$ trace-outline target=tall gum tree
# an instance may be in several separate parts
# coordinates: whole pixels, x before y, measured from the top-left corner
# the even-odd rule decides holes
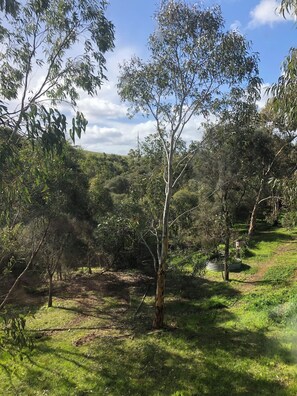
[[[170,207],[173,192],[195,152],[188,151],[183,159],[179,160],[175,166],[176,151],[186,125],[194,116],[205,115],[221,106],[231,92],[237,95],[256,95],[259,82],[257,66],[257,56],[250,52],[249,43],[236,31],[225,32],[220,7],[203,9],[198,5],[193,5],[183,1],[162,1],[160,8],[156,14],[156,31],[149,37],[148,46],[151,55],[147,62],[135,57],[121,66],[118,88],[121,98],[131,104],[130,110],[132,115],[139,112],[154,119],[158,137],[162,143],[164,155],[164,178],[165,190],[162,215],[160,214],[160,235],[157,254],[158,260],[157,282],[156,286],[154,328],[162,328],[164,324],[165,279],[169,247],[170,218],[171,214]]]

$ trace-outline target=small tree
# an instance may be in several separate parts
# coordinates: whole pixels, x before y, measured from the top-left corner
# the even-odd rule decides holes
[[[253,235],[256,225],[257,216],[261,203],[266,202],[274,198],[268,181],[272,178],[280,178],[288,175],[291,171],[292,166],[294,167],[293,161],[290,161],[290,157],[289,153],[292,149],[292,143],[295,138],[295,136],[291,134],[275,132],[275,128],[271,120],[270,123],[265,125],[261,124],[256,125],[253,134],[252,139],[249,144],[250,150],[253,154],[251,165],[251,169],[252,169],[249,186],[252,191],[254,190],[254,195],[248,227],[248,235],[249,239]]]
[[[185,127],[194,115],[205,115],[214,108],[218,108],[229,91],[243,94],[244,90],[243,84],[247,79],[250,83],[247,93],[255,93],[253,88],[259,81],[257,77],[257,57],[249,52],[249,45],[241,35],[234,31],[224,33],[222,13],[218,7],[203,9],[197,5],[190,5],[183,1],[164,1],[156,15],[157,26],[155,32],[150,36],[148,45],[151,54],[149,61],[145,62],[136,57],[122,65],[118,88],[123,100],[130,102],[132,115],[138,112],[152,116],[155,122],[157,135],[163,145],[165,191],[162,214],[160,219],[161,229],[160,241],[157,252],[158,264],[154,327],[161,328],[164,323],[164,310],[165,280],[169,243],[170,204],[174,189],[186,169],[194,153],[190,152],[173,167],[177,149]]]
[[[42,256],[45,266],[45,270],[48,280],[48,307],[52,307],[53,299],[53,280],[54,274],[58,271],[65,248],[66,248],[67,240],[69,236],[69,228],[67,223],[62,224],[61,221],[66,220],[62,218],[58,222],[58,219],[54,219],[50,220],[50,227],[44,245],[41,250]]]
[[[245,126],[230,119],[226,121],[221,120],[219,123],[207,125],[205,133],[198,153],[199,157],[196,164],[197,177],[203,187],[202,191],[204,196],[204,201],[211,201],[211,206],[204,215],[208,219],[212,219],[212,224],[207,224],[210,229],[215,227],[216,231],[210,232],[210,242],[215,235],[218,243],[224,243],[224,280],[229,281],[229,269],[230,247],[232,232],[232,225],[235,217],[236,211],[242,202],[247,190],[247,186],[249,178],[253,172],[253,155],[251,151],[250,143],[253,141],[254,131],[253,125],[249,125],[249,121],[252,117],[247,117]]]

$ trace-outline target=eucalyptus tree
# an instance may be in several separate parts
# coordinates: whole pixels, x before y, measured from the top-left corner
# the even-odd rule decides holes
[[[76,0],[67,1],[63,0],[44,1],[34,0],[18,3],[17,14],[10,14],[3,11],[1,16],[0,37],[1,48],[0,59],[0,109],[1,123],[11,128],[13,134],[23,134],[33,139],[41,139],[45,146],[52,144],[58,144],[60,140],[65,138],[66,126],[66,118],[56,109],[49,106],[56,106],[58,102],[67,101],[75,106],[79,97],[79,89],[91,95],[95,94],[105,78],[105,59],[104,54],[113,47],[114,32],[112,23],[105,16],[106,0],[95,2],[91,0],[80,1]],[[73,121],[71,131],[72,137],[86,127],[86,122],[81,114],[77,113]],[[6,1],[6,5],[12,3]]]
[[[277,187],[280,191],[282,199],[282,225],[288,228],[292,228],[297,226],[297,173],[295,167],[295,172],[289,177],[273,181],[277,183]]]
[[[61,235],[66,218],[77,223],[85,222],[89,220],[88,182],[79,168],[75,149],[68,144],[64,144],[60,154],[46,153],[38,144],[33,152],[30,143],[26,142],[21,147],[18,154],[20,168],[8,167],[2,167],[3,173],[0,177],[7,179],[18,188],[26,189],[25,199],[18,194],[7,194],[5,203],[1,201],[0,208],[4,205],[10,206],[8,216],[2,217],[0,223],[0,259],[2,276],[8,268],[12,258],[16,267],[25,271],[18,279],[11,290],[16,287],[26,271],[34,266],[37,258],[49,244],[47,240],[52,240],[54,235],[60,234],[60,244],[65,252],[66,245],[62,243],[63,239]],[[76,239],[76,245],[83,237],[83,232],[77,230],[72,227],[71,237]],[[21,184],[18,179],[18,173],[24,171]],[[59,263],[59,259],[52,265],[55,269]],[[23,241],[25,234],[28,242]],[[10,246],[5,246],[6,240]],[[0,311],[2,306],[2,302],[0,302]],[[58,223],[58,219],[64,220]],[[3,234],[7,238],[1,238]],[[50,256],[44,253],[44,257]],[[54,223],[56,228],[52,229]],[[34,244],[30,240],[35,240]]]
[[[293,14],[291,15],[297,14],[297,1],[295,0],[282,0],[280,5],[280,9],[279,9],[281,14],[285,17],[286,13]]]
[[[9,14],[13,16],[16,16],[19,8],[19,2],[15,0],[0,0],[0,10],[6,12],[4,13]]]
[[[297,47],[292,47],[289,52],[283,63],[281,76],[278,79],[277,83],[273,84],[268,90],[272,95],[273,97],[270,101],[272,104],[276,113],[285,125],[287,130],[296,131],[297,125],[297,110],[296,112],[297,104],[296,94],[297,78]],[[279,11],[285,19],[289,15],[296,17],[297,15],[297,0],[282,0],[280,6]]]
[[[54,274],[59,272],[61,269],[61,263],[64,258],[63,255],[64,255],[68,245],[71,238],[71,234],[74,233],[72,225],[70,220],[67,216],[60,214],[60,216],[49,220],[47,219],[43,222],[47,223],[48,230],[47,231],[47,235],[39,253],[38,259],[40,264],[44,265],[44,272],[46,273],[48,280],[48,307],[52,307],[53,299],[53,295],[54,281],[53,283]]]
[[[271,102],[266,104],[265,108],[260,112],[251,129],[252,133],[249,143],[249,151],[252,155],[251,171],[249,179],[250,213],[248,229],[248,237],[251,237],[255,229],[258,214],[260,207],[264,203],[271,205],[276,208],[280,199],[280,194],[275,195],[273,186],[272,179],[281,179],[292,174],[295,168],[295,162],[293,156],[296,149],[294,144],[295,136],[295,132],[287,129],[288,125],[284,119],[283,114],[281,115],[276,112],[274,106]]]
[[[268,91],[272,94],[272,99],[269,100],[266,109],[270,114],[270,119],[283,135],[285,140],[282,146],[276,154],[279,158],[288,147],[297,148],[293,143],[297,136],[296,132],[297,126],[297,102],[296,98],[297,76],[297,48],[293,46],[290,50],[282,65],[282,73],[277,82],[270,87]],[[285,207],[289,208],[294,199],[289,198],[288,192],[294,192],[294,185],[296,182],[295,167],[293,167],[293,171],[289,169],[286,175],[281,179],[274,179],[273,185],[277,180],[278,189],[281,185],[280,193],[282,196],[282,201]],[[285,19],[289,15],[294,16],[296,22],[297,10],[297,0],[281,0],[279,11]],[[294,211],[289,211],[284,216],[284,222],[288,217],[288,224],[294,224]]]
[[[113,24],[105,17],[107,1],[77,0],[55,0],[51,1],[41,0],[21,1],[6,0],[0,2],[0,42],[1,46],[0,59],[0,127],[5,129],[5,138],[0,148],[1,168],[5,163],[19,171],[14,180],[18,183],[11,183],[0,175],[0,189],[3,202],[9,202],[11,196],[20,193],[25,202],[29,200],[31,192],[27,190],[26,178],[30,176],[30,169],[27,176],[20,167],[19,148],[23,140],[29,139],[33,145],[41,143],[45,150],[61,149],[68,132],[73,139],[85,129],[87,123],[83,115],[77,111],[69,132],[66,118],[56,106],[67,101],[75,110],[81,90],[93,96],[101,86],[105,78],[105,53],[113,48],[114,34]],[[9,204],[2,206],[0,216],[10,208]]]
[[[203,187],[200,199],[209,203],[207,213],[201,213],[200,217],[206,217],[213,220],[208,224],[208,228],[216,228],[213,230],[207,230],[210,236],[210,240],[208,243],[214,250],[222,242],[224,245],[224,280],[229,282],[229,261],[232,230],[236,210],[241,203],[246,191],[246,187],[249,175],[253,171],[252,158],[249,159],[247,151],[249,147],[248,141],[252,139],[252,133],[248,125],[246,126],[223,122],[219,123],[207,125],[200,147],[196,164],[196,169],[197,177]],[[214,246],[212,246],[211,240],[215,234]]]
[[[60,102],[67,101],[75,108],[80,91],[84,91],[93,96],[105,78],[105,52],[113,48],[114,33],[112,24],[105,16],[106,4],[104,0],[96,2],[91,0],[81,1],[75,0],[67,1],[63,0],[43,1],[36,0],[20,2],[9,0],[0,3],[0,41],[1,45],[0,60],[0,125],[1,129],[0,170],[6,164],[19,170],[18,175],[15,179],[19,183],[10,183],[0,174],[0,187],[2,202],[6,202],[15,193],[21,193],[26,200],[26,188],[23,176],[26,177],[20,168],[19,147],[24,139],[29,139],[33,145],[40,142],[46,151],[54,148],[60,150],[67,136],[67,119],[56,107]],[[87,123],[83,115],[77,111],[69,131],[72,138],[84,130]],[[5,212],[2,205],[0,216]]]
[[[254,157],[253,165],[254,171],[249,184],[250,189],[254,191],[254,199],[249,220],[248,233],[248,237],[252,236],[255,229],[259,208],[261,203],[274,200],[274,202],[279,201],[280,197],[275,197],[271,190],[272,184],[270,183],[271,179],[282,178],[291,173],[292,173],[292,161],[290,161],[290,151],[294,150],[292,143],[292,137],[282,136],[276,135],[263,126],[258,126],[255,131],[254,136],[254,140],[250,147],[253,149]]]
[[[249,43],[236,31],[225,32],[223,20],[219,7],[204,9],[199,5],[176,0],[162,1],[159,11],[156,14],[156,30],[149,38],[148,45],[150,56],[146,62],[136,56],[122,65],[118,88],[121,98],[131,104],[131,115],[139,112],[153,118],[158,138],[162,142],[164,163],[163,171],[165,190],[162,214],[160,214],[160,232],[157,251],[158,263],[154,327],[161,328],[164,323],[164,307],[165,279],[169,245],[170,204],[174,190],[185,171],[189,162],[194,155],[194,151],[190,151],[173,166],[177,148],[186,126],[195,115],[206,115],[215,108],[218,109],[230,91],[242,95],[246,87],[244,83],[248,82],[247,94],[256,92],[253,87],[259,83],[257,75],[257,56],[250,52]]]
[[[297,110],[296,112],[297,104],[296,94],[297,80],[297,48],[291,48],[289,54],[284,61],[282,67],[282,73],[277,82],[271,86],[267,91],[274,96],[269,101],[272,106],[279,121],[285,126],[286,130],[295,133],[297,126]]]

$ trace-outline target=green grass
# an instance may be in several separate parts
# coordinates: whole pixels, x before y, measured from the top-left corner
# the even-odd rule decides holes
[[[292,239],[296,234],[282,229],[269,231],[264,230],[255,237],[251,249],[252,254],[243,261],[251,268],[241,273],[232,273],[232,281],[228,283],[223,282],[220,274],[207,273],[203,279],[193,275],[188,261],[184,272],[179,267],[180,262],[175,262],[176,268],[171,268],[167,278],[166,328],[162,331],[151,331],[152,310],[154,298],[152,287],[135,319],[134,313],[146,289],[147,281],[116,280],[116,274],[104,274],[99,278],[85,275],[93,284],[81,283],[84,277],[76,282],[81,291],[68,295],[64,292],[54,299],[54,307],[49,309],[42,305],[35,308],[35,313],[28,321],[28,328],[43,336],[36,340],[35,349],[21,361],[2,354],[0,361],[0,395],[42,396],[129,395],[151,396],[238,395],[297,395],[297,287],[295,279],[295,266],[296,248]],[[260,281],[249,283],[262,265],[268,266]],[[39,329],[56,329],[42,332]]]

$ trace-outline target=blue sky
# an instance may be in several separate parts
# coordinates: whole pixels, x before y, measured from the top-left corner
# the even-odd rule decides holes
[[[136,147],[137,135],[141,139],[150,133],[154,132],[154,125],[152,121],[139,116],[131,120],[127,118],[126,113],[127,109],[125,104],[121,103],[116,90],[119,64],[135,55],[145,58],[147,54],[146,42],[149,35],[154,30],[154,20],[153,16],[159,4],[159,0],[111,0],[108,9],[108,16],[115,25],[116,35],[115,50],[107,56],[108,81],[103,85],[102,89],[96,97],[89,97],[83,94],[78,106],[89,121],[87,132],[77,144],[88,150],[109,153],[127,154],[130,149]],[[263,96],[259,106],[263,106],[266,99],[264,92],[266,87],[277,80],[281,72],[281,64],[291,47],[296,46],[296,27],[294,21],[289,16],[286,20],[274,12],[278,5],[278,0],[206,0],[202,3],[206,7],[217,4],[221,6],[226,29],[238,29],[252,44],[252,50],[259,53],[260,63],[259,62],[260,76],[263,81]],[[199,139],[200,134],[199,129],[201,118],[193,119],[185,131],[184,138],[188,141]],[[194,2],[189,0],[189,4]]]

